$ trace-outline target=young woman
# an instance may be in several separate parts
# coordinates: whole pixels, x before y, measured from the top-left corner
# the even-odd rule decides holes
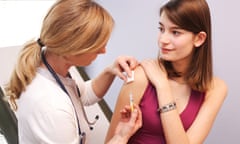
[[[91,105],[101,100],[113,81],[116,75],[126,81],[126,77],[121,73],[124,71],[131,74],[131,70],[138,64],[137,60],[132,57],[126,56],[119,57],[112,65],[106,68],[99,76],[92,80],[85,82],[79,80],[77,85],[68,70],[73,66],[87,66],[100,54],[105,53],[107,43],[113,28],[114,22],[111,16],[105,9],[95,2],[91,0],[59,0],[53,5],[44,19],[39,39],[28,42],[21,51],[19,58],[10,80],[5,89],[7,96],[10,96],[10,100],[15,109],[18,122],[19,143],[22,144],[79,144],[88,143],[88,137],[83,126],[93,124],[85,119],[83,105]],[[136,110],[131,112],[129,107],[125,107],[121,112],[122,118],[115,132],[115,136],[108,143],[126,143],[128,139],[141,125],[141,113],[136,105]]]
[[[227,94],[227,87],[224,81],[213,75],[212,56],[212,45],[211,24],[210,11],[206,0],[169,0],[160,10],[159,32],[158,43],[160,50],[159,57],[155,59],[144,60],[141,64],[135,71],[135,78],[134,82],[128,84],[124,84],[121,90],[110,125],[106,140],[109,140],[113,135],[120,116],[117,112],[125,105],[129,103],[125,96],[131,93],[135,102],[139,105],[143,115],[143,126],[132,136],[128,142],[130,144],[202,144],[206,138],[222,105]]]

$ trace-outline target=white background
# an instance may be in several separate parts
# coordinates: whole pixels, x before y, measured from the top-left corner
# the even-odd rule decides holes
[[[208,144],[217,144],[238,143],[240,139],[239,135],[240,131],[240,97],[239,92],[240,80],[239,76],[240,70],[239,57],[240,49],[238,44],[240,31],[239,7],[240,3],[238,0],[208,0],[212,15],[214,67],[215,74],[225,80],[229,87],[229,91],[228,96],[217,118],[212,130],[205,143]],[[121,0],[117,1],[111,0],[98,0],[114,17],[116,24],[114,31],[108,45],[107,54],[98,57],[96,61],[90,66],[86,68],[91,77],[96,76],[103,68],[105,66],[111,63],[119,55],[132,55],[141,60],[145,58],[153,58],[157,56],[158,49],[157,45],[158,23],[158,10],[164,0]],[[38,1],[25,0],[27,1],[0,1],[0,16],[1,20],[0,25],[0,48],[3,47],[14,46],[23,44],[25,41],[38,36],[40,29],[42,19],[53,0]],[[116,79],[113,84],[105,99],[113,111],[115,104],[122,82],[118,79]]]

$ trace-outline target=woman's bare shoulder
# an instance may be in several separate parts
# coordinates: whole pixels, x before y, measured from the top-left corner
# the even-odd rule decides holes
[[[228,87],[225,81],[218,77],[214,77],[213,80],[213,82],[211,88],[207,91],[209,92],[207,92],[209,96],[214,97],[214,99],[216,98],[222,100],[224,100],[226,98],[228,91]]]
[[[223,80],[218,77],[214,77],[213,80],[213,86],[215,91],[218,91],[222,93],[227,93],[228,89],[228,87],[225,81]]]
[[[148,84],[148,80],[142,67],[140,65],[134,69],[134,79],[133,81],[128,83],[124,83],[121,90],[122,95],[129,95],[131,93],[133,96],[135,102],[138,103],[139,103],[141,98],[143,95],[146,88]]]

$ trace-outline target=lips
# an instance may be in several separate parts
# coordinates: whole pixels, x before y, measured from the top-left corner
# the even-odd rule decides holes
[[[164,55],[164,53],[168,53],[174,50],[172,49],[162,48],[161,51]]]

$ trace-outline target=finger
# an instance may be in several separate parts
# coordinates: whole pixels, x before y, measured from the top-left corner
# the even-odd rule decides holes
[[[131,113],[130,106],[127,106],[127,105],[121,110],[120,109],[121,118],[123,119],[127,119],[125,118],[129,119],[131,115]]]
[[[137,120],[138,114],[138,110],[136,109],[135,108],[131,114],[130,123],[135,124]]]
[[[131,57],[130,58],[128,61],[128,65],[129,64],[131,70],[133,70],[135,68],[137,68],[135,67],[139,65],[139,63],[135,58]]]
[[[122,73],[123,72],[117,72],[118,77],[124,81],[126,82],[127,80],[127,76]]]
[[[125,105],[123,109],[120,111],[123,113],[131,113],[131,107],[129,105]]]
[[[123,60],[122,58],[120,62],[119,62],[121,66],[122,69],[126,72],[128,76],[131,76],[131,72],[139,63],[138,62],[134,57],[130,56],[125,56]]]
[[[142,113],[140,107],[138,105],[134,104],[134,110],[137,110],[137,116],[135,122],[135,123],[139,129],[142,125]]]
[[[127,61],[120,63],[120,66],[123,71],[126,72],[129,77],[133,76],[132,75],[132,73],[130,67],[130,66],[127,62]]]
[[[136,124],[137,122],[139,129],[142,125],[142,113],[139,107],[137,105],[138,114],[137,121]]]

